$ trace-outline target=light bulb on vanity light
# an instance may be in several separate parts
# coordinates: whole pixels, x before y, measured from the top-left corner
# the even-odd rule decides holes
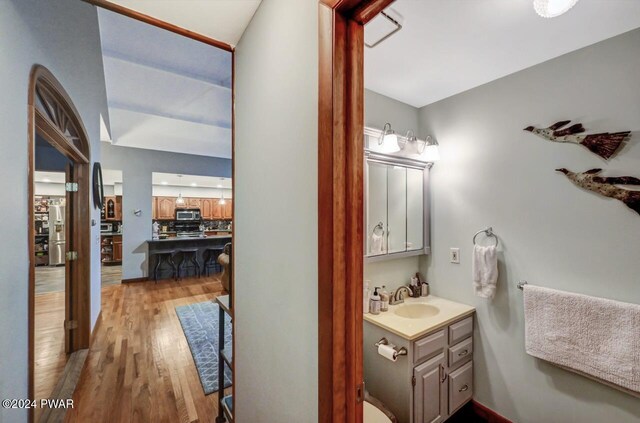
[[[439,147],[438,149],[439,144],[435,139],[430,136],[426,136],[425,145],[423,153],[423,159],[427,162],[433,163],[440,160]]]
[[[579,0],[534,0],[533,3],[534,9],[539,16],[546,18],[551,18],[559,16],[565,13],[571,9]]]
[[[398,143],[398,137],[394,130],[391,127],[390,123],[386,123],[384,126],[383,131],[378,143],[381,152],[386,154],[393,153],[400,151],[400,147]]]

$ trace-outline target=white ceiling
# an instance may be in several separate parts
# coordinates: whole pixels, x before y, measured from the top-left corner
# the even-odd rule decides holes
[[[182,175],[182,178],[176,174],[154,172],[152,175],[152,181],[153,185],[184,186],[199,187],[232,189],[232,179],[228,178],[192,175]]]
[[[111,2],[192,31],[229,44],[233,46],[237,44],[262,0],[192,0],[188,1],[180,0],[111,0]]]
[[[387,9],[390,15],[397,18],[403,26],[402,30],[372,49],[365,48],[365,84],[366,88],[416,107],[421,107],[564,54],[633,29],[640,27],[640,0],[582,0],[566,14],[556,18],[548,19],[538,17],[533,8],[533,0],[398,0]]]
[[[115,145],[225,158],[231,158],[231,126],[232,96],[231,92],[232,58],[231,53],[109,11],[98,9],[107,97],[109,110],[110,138]]]

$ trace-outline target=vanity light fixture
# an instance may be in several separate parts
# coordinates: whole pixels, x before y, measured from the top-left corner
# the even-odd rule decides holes
[[[439,145],[437,141],[433,138],[427,134],[425,141],[425,146],[423,150],[424,155],[423,157],[426,162],[432,163],[440,160],[440,156],[438,147]]]
[[[401,149],[398,142],[398,136],[392,128],[390,123],[386,123],[383,128],[382,136],[379,139],[378,144],[382,153],[392,153],[397,152]]]
[[[533,3],[534,9],[539,16],[546,18],[551,18],[559,16],[565,13],[571,9],[579,0],[534,0]]]

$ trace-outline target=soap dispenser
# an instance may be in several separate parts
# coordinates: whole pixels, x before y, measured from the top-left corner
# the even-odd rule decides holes
[[[367,280],[365,282],[363,294],[363,310],[364,314],[365,314],[369,313],[370,307],[370,296],[371,298],[370,282],[371,281]]]
[[[381,300],[378,291],[379,287],[376,287],[371,297],[370,302],[369,310],[370,314],[376,315],[380,314],[381,306]]]
[[[390,296],[387,290],[385,285],[383,285],[380,293],[381,307],[381,312],[385,312],[389,310],[389,302]]]

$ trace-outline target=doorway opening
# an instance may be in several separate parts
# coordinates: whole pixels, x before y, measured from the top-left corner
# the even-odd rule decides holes
[[[89,347],[90,327],[90,218],[89,171],[90,155],[88,138],[78,112],[62,86],[49,70],[37,64],[31,71],[28,99],[29,182],[28,208],[30,216],[28,233],[29,241],[29,397],[35,399],[53,397],[56,385],[71,354]]]

